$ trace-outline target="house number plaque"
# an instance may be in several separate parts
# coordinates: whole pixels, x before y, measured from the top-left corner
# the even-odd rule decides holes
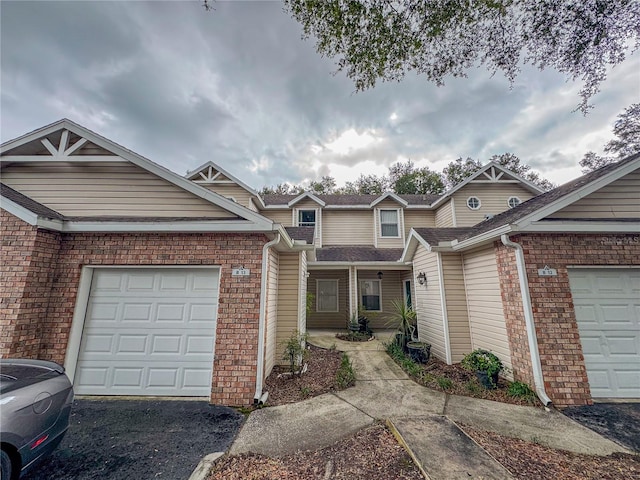
[[[237,276],[248,276],[250,275],[250,271],[249,269],[241,268],[233,268],[232,271],[232,276],[236,277]]]
[[[550,277],[557,276],[557,270],[549,267],[548,265],[545,265],[545,267],[541,269],[538,269],[538,275],[542,277]]]

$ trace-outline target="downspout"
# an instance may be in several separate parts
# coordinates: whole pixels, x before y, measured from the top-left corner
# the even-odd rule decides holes
[[[530,352],[532,367],[536,392],[539,398],[545,406],[551,405],[551,400],[546,393],[544,387],[544,383],[536,333],[534,323],[532,305],[528,285],[528,281],[525,266],[525,261],[523,249],[521,245],[515,242],[511,241],[507,234],[502,234],[501,239],[503,245],[515,249],[516,259],[516,263],[518,274],[523,306],[525,322]]]
[[[262,271],[259,313],[258,348],[257,370],[256,377],[256,390],[254,396],[254,404],[264,403],[269,393],[262,393],[264,377],[264,338],[266,319],[266,302],[267,280],[268,256],[268,249],[273,246],[279,243],[281,239],[280,233],[278,233],[274,239],[263,246],[262,259]]]

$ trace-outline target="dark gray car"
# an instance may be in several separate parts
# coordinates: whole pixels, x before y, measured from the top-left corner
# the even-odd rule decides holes
[[[30,468],[41,458],[55,449],[62,439],[68,428],[72,402],[74,397],[72,386],[64,371],[63,367],[53,362],[23,359],[0,359],[0,479],[14,480]]]

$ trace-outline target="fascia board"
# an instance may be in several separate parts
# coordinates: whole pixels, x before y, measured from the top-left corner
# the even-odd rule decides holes
[[[45,126],[16,138],[7,141],[0,145],[0,155],[16,147],[40,138],[40,137],[48,135],[62,128],[64,128],[65,122],[70,122],[66,119],[61,119],[49,125]]]
[[[605,234],[614,232],[617,233],[635,233],[640,232],[640,218],[637,222],[617,222],[607,221],[603,222],[593,221],[584,222],[576,221],[548,221],[532,222],[525,228],[518,230],[523,233],[527,232],[546,233],[570,232],[581,233],[601,233]]]
[[[451,242],[451,249],[455,251],[465,249],[482,244],[500,237],[500,235],[516,231],[517,229],[512,224],[507,224],[462,241],[460,242]]]
[[[411,263],[396,261],[398,262],[352,262],[338,261],[334,262],[322,261],[317,261],[313,262],[308,262],[308,267],[316,267],[316,269],[322,269],[323,266],[329,269],[340,267],[356,266],[363,267],[371,267],[371,269],[377,269],[386,267],[399,269],[398,268],[405,270],[411,265]]]
[[[174,223],[176,222],[116,222],[94,221],[64,221],[61,231],[66,232],[169,232],[230,232],[261,233],[272,232],[274,228],[257,228],[255,224],[251,222],[205,222],[199,221]]]
[[[291,207],[305,198],[308,198],[319,204],[320,206],[325,207],[326,203],[317,197],[313,194],[309,192],[303,192],[303,193],[291,200],[287,205],[287,207]]]
[[[431,246],[412,228],[411,228],[407,242],[400,259],[401,262],[411,262],[412,260],[418,245],[421,245],[429,251],[431,251]],[[408,259],[411,257],[411,260]]]
[[[408,204],[408,202],[401,198],[399,196],[392,192],[385,192],[373,201],[371,202],[370,207],[372,208],[374,207],[389,197],[398,203],[406,207]]]
[[[37,225],[38,219],[38,215],[30,210],[8,199],[3,196],[0,208],[15,216],[25,222],[33,226]]]

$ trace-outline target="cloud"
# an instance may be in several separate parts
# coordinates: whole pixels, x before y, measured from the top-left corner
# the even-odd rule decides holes
[[[255,188],[285,182],[297,183],[333,174],[340,185],[365,173],[384,173],[394,161],[410,159],[420,166],[440,169],[459,156],[486,160],[493,154],[511,151],[556,182],[573,172],[583,153],[605,142],[616,115],[637,98],[639,54],[613,70],[601,93],[593,100],[597,108],[587,117],[571,112],[578,102],[579,85],[570,83],[553,71],[541,72],[527,66],[511,88],[506,80],[480,69],[470,71],[468,79],[451,79],[440,89],[418,76],[411,76],[400,83],[382,83],[374,89],[356,94],[351,81],[335,71],[334,62],[315,53],[313,40],[301,40],[301,26],[287,16],[277,2],[218,2],[214,12],[205,12],[197,2],[3,2],[1,20],[1,134],[4,141],[66,116],[181,174],[211,159]]]

